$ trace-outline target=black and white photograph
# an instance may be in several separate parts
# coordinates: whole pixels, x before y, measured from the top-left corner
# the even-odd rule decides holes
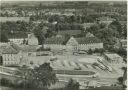
[[[0,0],[0,90],[127,90],[127,0],[69,0]]]

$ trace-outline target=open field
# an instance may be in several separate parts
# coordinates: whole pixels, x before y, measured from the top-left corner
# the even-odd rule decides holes
[[[94,55],[82,55],[78,56],[72,55],[56,55],[55,57],[58,59],[54,61],[50,61],[50,59],[54,56],[44,56],[30,57],[28,58],[28,62],[33,61],[34,65],[40,65],[46,62],[50,62],[50,65],[56,70],[77,70],[81,71],[79,70],[86,71],[92,71],[97,73],[97,71],[100,75],[98,76],[105,77],[110,77],[108,76],[112,77],[110,76],[118,77],[118,75],[116,71],[112,68],[112,67],[111,65],[112,71],[110,71],[105,67],[108,66],[108,64],[106,61],[105,64],[106,66],[105,66],[101,63],[97,62],[97,58],[99,58],[104,61],[103,57]],[[92,66],[93,63],[96,63],[94,62],[99,63],[100,66]]]

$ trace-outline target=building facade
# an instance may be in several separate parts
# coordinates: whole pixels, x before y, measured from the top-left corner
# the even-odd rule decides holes
[[[28,45],[38,45],[38,40],[33,33],[29,34],[28,35]]]
[[[27,38],[10,38],[9,41],[19,45],[21,44],[25,44],[24,43],[25,40],[27,43]]]
[[[54,49],[61,50],[65,49],[71,51],[83,50],[87,50],[92,49],[93,50],[97,48],[98,49],[99,49],[103,48],[103,44],[100,40],[95,37],[88,37],[78,38],[74,38],[73,36],[65,43],[64,44],[65,41],[66,40],[61,37],[48,38],[45,43],[44,46],[46,48]]]
[[[120,64],[124,63],[123,58],[117,54],[115,53],[105,53],[104,56],[105,59],[110,63],[114,65],[117,64],[122,65]]]
[[[6,66],[15,66],[19,65],[19,60],[20,62],[18,51],[16,51],[13,47],[8,44],[4,44],[0,46],[1,56],[1,63],[2,61],[1,65]]]

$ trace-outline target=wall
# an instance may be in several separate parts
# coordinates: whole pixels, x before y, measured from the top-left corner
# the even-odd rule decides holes
[[[64,49],[71,50],[78,50],[76,49],[85,50],[94,49],[99,48],[103,48],[103,43],[93,43],[91,44],[81,44],[74,46],[73,46],[69,44],[65,45],[53,44],[45,44],[44,47],[47,48],[56,49],[60,50]]]
[[[2,54],[3,60],[3,64],[4,66],[15,65],[19,65],[19,58],[18,54]]]

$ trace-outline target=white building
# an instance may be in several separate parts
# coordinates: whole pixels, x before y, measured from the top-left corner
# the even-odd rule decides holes
[[[8,44],[4,44],[0,46],[1,56],[2,56],[1,61],[3,66],[12,66],[13,65],[14,66],[19,65],[19,60],[20,62],[18,51],[13,48],[13,47]]]
[[[44,47],[47,48],[55,49],[59,50],[66,49],[70,51],[83,50],[95,49],[98,48],[96,49],[103,48],[103,44],[98,38],[94,37],[88,37],[76,38],[72,37],[67,41],[65,41],[65,38],[61,37],[51,37],[53,38],[48,38],[45,43]]]
[[[94,37],[87,37],[77,38],[71,37],[68,41],[66,45],[69,47],[71,47],[67,49],[78,50],[87,50],[92,49],[93,50],[97,48],[98,49],[99,49],[103,48],[103,44],[98,38]]]
[[[38,45],[38,41],[37,37],[34,37],[36,36],[32,33],[30,34],[28,34],[28,45]]]
[[[121,63],[124,63],[123,58],[117,54],[115,53],[106,53],[105,52],[104,57],[109,63],[114,64],[120,64],[121,66]]]
[[[22,44],[23,44],[24,40],[27,41],[27,38],[10,38],[9,41],[19,45]]]

